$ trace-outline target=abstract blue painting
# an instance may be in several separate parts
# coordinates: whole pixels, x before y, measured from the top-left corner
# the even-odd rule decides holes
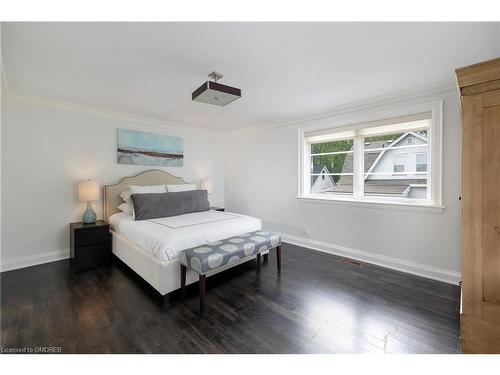
[[[118,129],[117,135],[118,155],[118,164],[152,165],[157,166],[183,167],[183,139],[178,137],[149,133],[125,129]]]

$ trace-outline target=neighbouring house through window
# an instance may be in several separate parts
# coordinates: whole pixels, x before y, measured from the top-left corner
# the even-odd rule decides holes
[[[386,201],[398,201],[431,202],[433,197],[429,189],[432,165],[428,165],[431,158],[430,138],[432,122],[430,113],[415,115],[408,121],[385,120],[376,122],[366,126],[358,125],[342,128],[304,133],[304,159],[305,163],[303,184],[304,195],[316,197],[346,198],[350,200],[382,199]]]

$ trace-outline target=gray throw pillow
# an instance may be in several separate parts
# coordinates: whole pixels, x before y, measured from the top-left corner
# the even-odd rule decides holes
[[[133,202],[135,215],[135,220],[144,220],[165,217],[175,216],[195,212],[209,211],[210,207],[206,190],[192,190],[192,191],[157,193],[135,194],[131,196]]]

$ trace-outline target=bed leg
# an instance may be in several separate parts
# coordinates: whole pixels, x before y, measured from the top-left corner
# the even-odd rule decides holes
[[[200,274],[199,277],[199,282],[200,302],[200,314],[203,314],[205,311],[206,288],[206,276]]]
[[[257,264],[260,265],[261,261],[261,253],[258,253],[256,258],[257,260]]]
[[[269,253],[267,253],[263,255],[263,259],[264,263],[267,263],[269,258]]]
[[[281,273],[281,245],[277,246],[276,248],[277,266],[278,273]]]
[[[181,266],[181,299],[184,300],[185,298],[186,280],[186,276],[187,270],[186,266],[182,265]]]

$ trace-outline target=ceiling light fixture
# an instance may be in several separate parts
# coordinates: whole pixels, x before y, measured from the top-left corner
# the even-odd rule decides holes
[[[217,82],[219,79],[223,78],[223,75],[217,72],[213,72],[208,75],[208,77],[213,79],[213,81],[208,81],[204,83],[192,93],[192,100],[209,104],[221,106],[225,106],[238,99],[241,97],[241,89],[221,84]]]

